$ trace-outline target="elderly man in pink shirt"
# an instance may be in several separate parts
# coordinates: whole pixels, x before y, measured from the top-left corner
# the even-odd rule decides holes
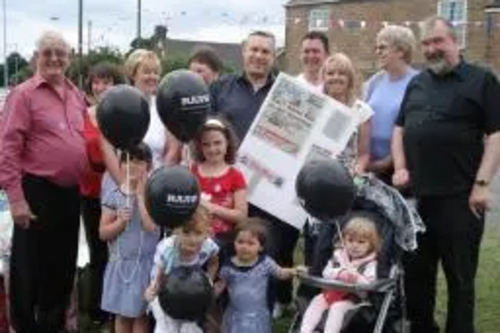
[[[15,87],[7,97],[0,129],[0,187],[6,191],[15,225],[12,245],[10,298],[12,323],[17,333],[56,333],[63,329],[64,314],[70,295],[75,271],[78,242],[79,214],[79,182],[88,162],[83,135],[85,105],[82,94],[64,75],[69,63],[69,45],[59,33],[47,32],[38,40],[36,55],[37,72],[32,78]]]

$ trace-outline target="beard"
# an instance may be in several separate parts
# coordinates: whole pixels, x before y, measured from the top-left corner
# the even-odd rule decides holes
[[[449,64],[445,57],[445,56],[444,52],[440,51],[433,52],[435,53],[425,55],[425,56],[427,63],[428,68],[435,74],[440,76],[444,75],[448,73],[452,70],[453,67]]]

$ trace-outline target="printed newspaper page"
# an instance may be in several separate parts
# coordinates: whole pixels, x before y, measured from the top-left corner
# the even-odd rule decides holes
[[[238,151],[238,166],[245,175],[248,183],[249,202],[297,228],[302,228],[307,215],[298,203],[295,192],[295,179],[302,165],[310,159],[323,158],[335,158],[344,148],[359,123],[359,117],[355,109],[351,109],[323,94],[316,93],[307,85],[288,75],[281,73],[276,80]]]
[[[259,114],[259,120],[251,133],[255,138],[259,138],[274,147],[292,156],[296,157],[300,151],[302,151],[307,140],[318,117],[326,102],[325,99],[313,94],[299,86],[288,80],[278,80],[271,98],[266,101],[266,105]]]

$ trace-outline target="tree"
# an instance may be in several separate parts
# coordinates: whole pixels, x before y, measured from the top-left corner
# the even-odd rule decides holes
[[[119,64],[123,61],[123,56],[118,49],[113,48],[106,46],[102,47],[99,47],[93,50],[87,55],[89,62],[93,65],[103,61],[106,61],[114,63]]]
[[[179,54],[168,54],[167,58],[163,58],[161,61],[162,71],[162,75],[163,75],[177,69],[183,69],[187,68],[188,58],[189,60],[189,55],[187,54],[177,53]]]
[[[151,50],[153,51],[155,46],[154,44],[154,40],[151,38],[145,38],[141,37],[139,38],[134,38],[130,44],[130,51],[126,54],[128,55],[137,49],[144,49]]]
[[[14,78],[14,83],[20,83],[30,78],[34,73],[33,74],[33,69],[30,65],[23,67],[22,69],[18,71],[16,76]]]
[[[7,62],[9,73],[9,83],[13,83],[16,84],[20,81],[18,81],[19,77],[19,72],[23,70],[25,68],[29,66],[29,65],[28,61],[24,58],[17,52],[11,52],[7,58]]]
[[[2,88],[6,86],[5,82],[4,77],[5,64],[0,64],[0,76],[1,88]]]
[[[22,55],[17,52],[12,52],[7,56],[8,76],[8,84],[16,84],[23,81],[26,78],[25,75],[29,70],[29,63]],[[0,64],[0,81],[2,84],[2,86],[5,86],[4,78],[4,74],[5,64]]]
[[[90,68],[98,63],[103,62],[109,62],[121,65],[123,61],[123,57],[119,50],[109,47],[100,47],[90,51],[90,53],[82,55],[81,66],[81,70],[82,76],[84,80],[87,78]],[[78,84],[78,77],[80,64],[76,56],[72,61],[68,69],[67,74],[70,79],[76,84]]]

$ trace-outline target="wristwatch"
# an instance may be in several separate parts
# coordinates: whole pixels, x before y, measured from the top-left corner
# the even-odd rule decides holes
[[[482,179],[476,179],[474,183],[475,185],[480,186],[482,187],[487,186],[489,185],[489,181]]]

